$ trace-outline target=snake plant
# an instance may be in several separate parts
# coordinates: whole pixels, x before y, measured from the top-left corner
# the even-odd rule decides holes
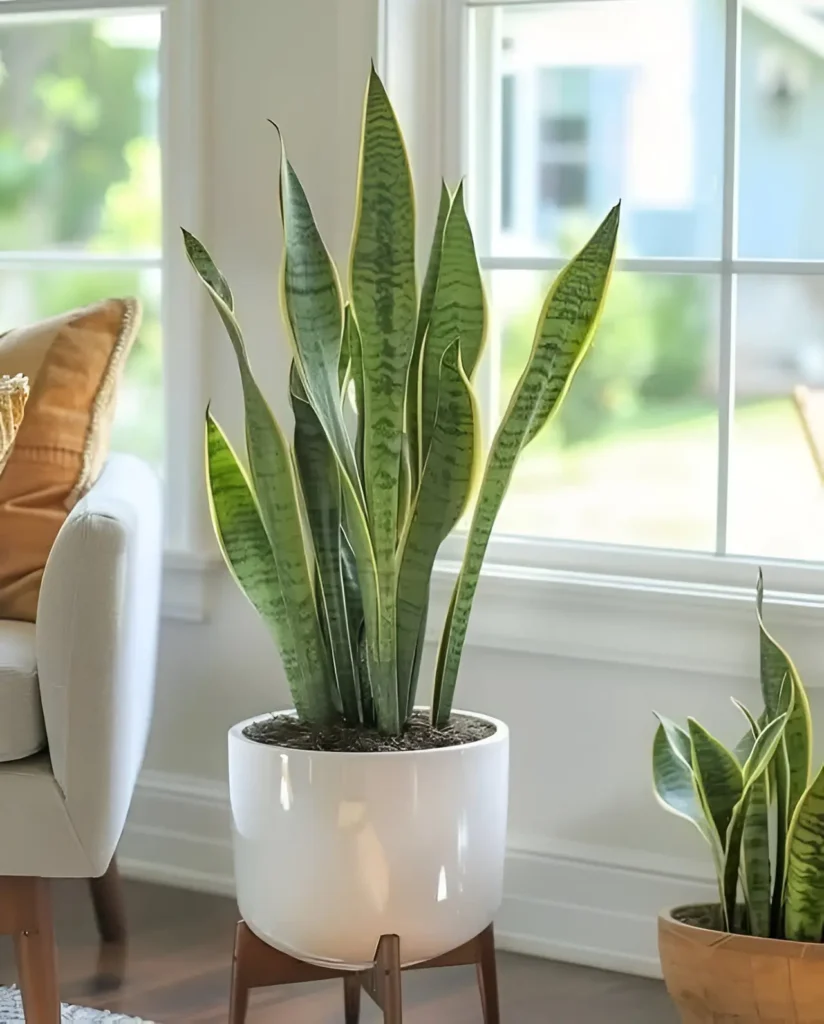
[[[482,474],[478,407],[472,384],[483,348],[489,317],[462,186],[442,190],[431,251],[420,291],[416,282],[416,224],[412,178],[402,134],[384,87],[373,68],[364,103],[355,225],[346,288],[322,241],[303,188],[281,141],[280,198],[284,242],[280,302],[294,360],[288,385],[294,417],[293,439],[274,417],[254,377],[229,286],[203,245],[184,230],[186,254],[220,315],[237,358],[244,398],[248,470],[209,411],[206,418],[207,478],[214,527],[231,573],[275,636],[298,716],[319,726],[341,722],[395,736],[402,732],[415,702],[434,562],[440,545],[476,499],[464,558],[450,603],[436,666],[432,719],[437,727],[448,721],[473,598],[491,531],[519,455],[556,413],[591,342],[602,309],[614,259],[620,210],[613,209],[581,252],[558,275],[540,313],[531,352],[490,449]]]
[[[692,718],[684,729],[660,715],[653,747],[654,791],[665,808],[695,824],[711,848],[717,876],[723,926],[728,931],[740,931],[758,936],[820,943],[824,937],[824,768],[811,775],[812,737],[810,706],[801,678],[790,657],[766,629],[763,616],[763,578],[759,575],[756,606],[760,643],[760,675],[764,709],[757,717],[735,700],[746,720],[746,732],[733,751],[729,750]],[[743,898],[743,915],[737,910]]]

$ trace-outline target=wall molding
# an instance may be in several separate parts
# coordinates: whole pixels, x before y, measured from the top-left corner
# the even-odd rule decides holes
[[[645,976],[660,977],[656,948],[656,916],[663,907],[713,899],[713,882],[694,862],[628,850],[563,843],[547,843],[533,837],[511,835],[508,849],[504,903],[495,927],[500,949]],[[125,876],[230,896],[234,893],[227,784],[145,770],[140,779],[118,857]]]

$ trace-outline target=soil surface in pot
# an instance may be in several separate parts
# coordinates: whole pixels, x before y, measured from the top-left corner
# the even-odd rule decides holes
[[[254,723],[243,730],[244,736],[256,742],[293,749],[334,752],[367,753],[422,751],[463,745],[487,738],[497,731],[492,723],[466,715],[453,715],[445,728],[437,729],[432,726],[426,713],[414,711],[403,734],[396,736],[385,736],[375,731],[352,727],[341,724],[319,729],[304,723],[293,717],[274,715],[268,719]]]
[[[672,911],[672,918],[679,923],[707,930],[726,932],[723,922],[722,910],[719,904],[705,904],[680,907]],[[745,922],[745,909],[744,905],[739,905],[736,909],[734,934],[748,934],[743,926]]]

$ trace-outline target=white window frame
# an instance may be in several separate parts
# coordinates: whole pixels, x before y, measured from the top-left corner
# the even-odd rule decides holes
[[[569,586],[601,587],[622,601],[627,590],[652,595],[703,595],[713,603],[724,598],[743,598],[752,593],[757,566],[764,566],[772,592],[824,609],[824,564],[728,555],[726,549],[730,449],[734,403],[734,346],[723,341],[735,337],[736,279],[747,274],[794,275],[824,274],[824,261],[740,259],[736,251],[739,166],[738,109],[742,12],[742,0],[726,0],[726,41],[723,96],[725,119],[723,162],[724,174],[721,253],[718,259],[627,258],[616,261],[620,271],[710,275],[720,283],[721,352],[719,370],[719,423],[716,554],[509,536],[494,536],[487,551],[487,577],[521,582],[521,593],[547,579]],[[469,13],[471,9],[560,2],[565,0],[384,0],[380,45],[382,70],[409,138],[422,221],[419,249],[424,258],[441,176],[455,182],[467,174],[472,133],[496,121],[493,109],[480,125],[473,125],[467,92],[476,47],[469,47]],[[558,271],[564,264],[563,258],[514,258],[490,256],[483,248],[485,229],[474,219],[482,269]],[[462,537],[452,537],[443,548],[442,575],[450,578],[462,551]],[[482,403],[498,396],[497,382],[488,374],[478,380]],[[494,183],[482,182],[476,187],[496,193]],[[471,202],[473,181],[467,187]]]
[[[202,462],[202,425],[205,402],[201,347],[203,297],[184,256],[180,233],[181,224],[198,231],[203,221],[202,177],[205,110],[202,0],[0,0],[0,22],[17,18],[82,17],[107,12],[128,14],[155,11],[161,14],[161,81],[159,126],[162,166],[162,247],[159,253],[125,255],[58,251],[0,252],[0,269],[40,270],[65,268],[130,267],[162,271],[161,323],[163,340],[165,557],[164,562],[164,615],[199,622],[205,614],[204,572],[213,560],[198,470]]]

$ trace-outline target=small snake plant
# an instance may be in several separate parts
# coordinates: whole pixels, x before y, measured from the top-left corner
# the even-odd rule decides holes
[[[490,449],[480,482],[479,414],[472,383],[484,345],[488,319],[482,279],[464,203],[464,189],[443,187],[431,251],[421,290],[416,283],[414,189],[402,134],[382,82],[372,69],[364,106],[355,222],[346,289],[318,232],[306,194],[282,146],[280,198],[284,243],[280,300],[294,362],[288,384],[295,421],[292,444],[272,413],[251,370],[230,287],[202,244],[184,230],[185,250],[222,320],[237,358],[245,406],[247,472],[209,411],[206,420],[207,476],[214,527],[230,570],[275,637],[299,718],[318,727],[341,722],[391,735],[401,734],[415,703],[433,568],[438,550],[477,495],[463,561],[449,606],[435,671],[432,719],[438,728],[448,721],[473,598],[490,535],[519,455],[557,411],[592,339],[602,309],[614,258],[620,210],[612,210],[589,242],[556,279],[540,314],[530,355]]]
[[[732,752],[691,718],[684,729],[660,715],[653,747],[653,771],[656,796],[666,809],[694,824],[711,847],[718,883],[722,928],[758,936],[820,943],[824,934],[824,768],[811,778],[812,732],[809,702],[802,681],[789,655],[766,630],[763,617],[763,578],[759,575],[756,604],[760,643],[760,674],[764,708],[758,717],[734,700],[746,720],[746,733]]]

